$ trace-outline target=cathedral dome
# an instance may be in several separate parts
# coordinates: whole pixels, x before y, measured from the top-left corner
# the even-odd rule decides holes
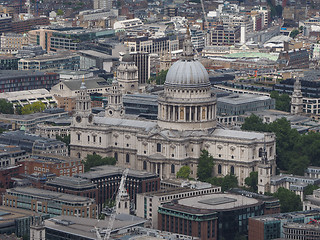
[[[170,68],[168,72],[166,77],[165,86],[169,87],[190,88],[206,87],[210,86],[209,76],[204,66],[198,61],[193,59],[189,60],[185,59],[181,59],[173,64]]]
[[[128,53],[127,53],[123,56],[122,61],[123,62],[134,62],[133,57]]]

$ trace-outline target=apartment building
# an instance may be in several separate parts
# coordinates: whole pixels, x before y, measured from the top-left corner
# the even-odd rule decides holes
[[[41,189],[26,187],[15,187],[17,188],[7,189],[5,194],[3,197],[3,205],[8,207],[15,208],[19,208],[29,210],[36,212],[40,212],[48,214],[52,217],[63,215],[80,217],[87,218],[97,218],[97,209],[96,205],[95,200],[90,198],[79,196],[72,195],[64,193],[59,193]]]

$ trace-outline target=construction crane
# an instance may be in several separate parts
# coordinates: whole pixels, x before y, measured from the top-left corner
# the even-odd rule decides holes
[[[119,187],[117,196],[116,197],[116,202],[115,207],[113,212],[110,216],[107,229],[104,231],[105,233],[104,237],[102,238],[98,228],[96,227],[95,227],[97,238],[99,240],[109,240],[113,226],[117,213],[117,209],[119,205],[121,197],[122,192],[125,186],[125,183],[129,170],[128,168],[123,171],[123,172]]]
[[[204,20],[205,22],[205,26],[204,24],[206,31],[207,29],[207,41],[206,45],[210,45],[211,44],[210,35],[209,26],[206,13],[205,10],[203,0],[201,0],[201,4],[203,13]]]

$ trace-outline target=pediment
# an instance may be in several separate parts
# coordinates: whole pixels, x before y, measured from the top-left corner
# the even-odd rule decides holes
[[[162,140],[168,141],[170,139],[166,138],[168,137],[166,136],[160,132],[156,132],[158,133],[154,133],[148,136],[147,139],[151,139]]]

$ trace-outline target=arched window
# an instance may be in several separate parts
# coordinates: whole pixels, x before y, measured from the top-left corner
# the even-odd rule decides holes
[[[218,166],[218,174],[221,174],[222,172],[222,168],[220,164]]]
[[[96,155],[96,152],[93,152],[93,155]]]
[[[145,161],[143,161],[143,170],[146,170],[147,168],[147,162]]]
[[[129,163],[130,161],[130,157],[128,153],[126,155],[126,163]]]
[[[115,158],[117,162],[118,160],[118,153],[116,151],[114,154],[114,158]]]
[[[259,150],[259,157],[262,157],[263,151],[263,149],[261,147]]]
[[[175,173],[175,165],[173,163],[171,166],[171,173]]]
[[[79,152],[77,153],[79,160],[81,157],[81,153]]]
[[[231,175],[234,175],[234,166],[231,166],[231,170],[230,171]]]
[[[157,143],[157,152],[161,152],[161,144],[159,143]]]

